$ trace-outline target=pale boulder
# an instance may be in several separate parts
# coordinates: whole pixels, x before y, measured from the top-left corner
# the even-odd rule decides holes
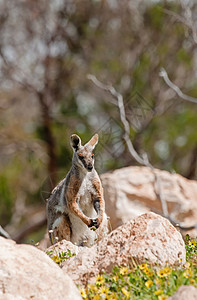
[[[43,300],[74,300],[72,299],[80,300],[81,296],[77,288],[69,276],[62,271],[45,253],[37,249],[33,246],[24,244],[18,245],[13,241],[0,237],[0,299],[5,300],[28,300],[26,299]]]
[[[189,285],[190,286],[182,285],[184,286],[180,286],[176,293],[172,296],[167,299],[170,300],[187,300],[185,299],[192,300],[197,300],[197,288],[193,287],[195,286]]]
[[[162,214],[162,210],[161,203],[157,196],[154,175],[150,168],[144,167],[132,167],[121,168],[109,173],[102,174],[101,179],[104,190],[104,196],[106,203],[106,213],[109,215],[111,224],[113,229],[116,228],[129,220],[149,211],[153,211]],[[156,169],[155,171],[160,181],[160,191],[167,204],[169,212],[172,218],[177,221],[183,226],[190,226],[196,224],[197,216],[197,182],[185,178],[178,174],[172,174],[166,171]],[[190,232],[190,234],[195,236],[197,233],[197,229],[196,231]]]
[[[127,265],[131,262],[131,258],[134,258],[136,262],[141,263],[146,260],[153,264],[157,262],[161,266],[172,265],[176,262],[182,263],[186,263],[186,255],[184,242],[181,235],[171,224],[168,220],[154,213],[147,213],[119,227],[102,240],[92,247],[80,251],[78,255],[68,260],[63,263],[63,269],[73,280],[76,284],[85,285],[93,278],[101,272],[111,272],[115,265]]]

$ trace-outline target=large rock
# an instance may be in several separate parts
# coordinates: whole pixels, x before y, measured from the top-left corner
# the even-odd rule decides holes
[[[168,300],[187,300],[185,299],[193,300],[197,300],[197,288],[195,288],[195,287],[191,285],[187,286],[183,285],[184,286],[180,286],[176,293],[171,297],[168,298]]]
[[[81,299],[80,293],[69,276],[62,271],[48,256],[43,252],[30,245],[18,245],[13,241],[0,237],[0,299],[5,300],[25,300],[29,299],[40,300],[51,300],[55,299],[60,300],[64,299],[66,300]]]
[[[101,179],[104,190],[104,195],[106,203],[106,211],[110,218],[111,224],[113,229],[121,225],[129,220],[146,212],[151,210],[158,213],[162,214],[162,210],[160,201],[157,196],[155,188],[155,180],[153,172],[148,167],[128,167],[113,171],[113,172],[101,175]],[[162,196],[167,203],[169,212],[174,219],[181,223],[181,225],[186,226],[195,225],[197,218],[197,182],[195,181],[189,180],[177,174],[172,174],[166,171],[155,170],[159,178],[160,182]],[[197,231],[192,233],[196,235]]]
[[[167,264],[172,265],[178,261],[185,264],[186,258],[185,246],[181,235],[171,224],[167,219],[153,213],[147,213],[115,229],[109,235],[92,247],[80,251],[78,255],[64,262],[63,270],[71,277],[76,284],[85,285],[94,277],[102,271],[111,272],[114,265],[128,265],[132,257],[139,263],[143,262],[147,260],[151,263],[159,263],[160,267]]]

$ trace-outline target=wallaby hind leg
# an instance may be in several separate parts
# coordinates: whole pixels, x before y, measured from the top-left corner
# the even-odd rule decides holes
[[[60,241],[64,239],[70,241],[71,235],[70,221],[68,216],[66,215],[60,215],[55,221],[52,226],[52,230],[49,230],[50,239],[52,244],[54,244],[58,241]],[[58,240],[56,238],[57,236]]]

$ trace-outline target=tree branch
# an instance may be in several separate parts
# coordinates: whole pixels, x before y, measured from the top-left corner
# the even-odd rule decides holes
[[[191,9],[185,1],[181,1],[181,5],[184,10],[184,17],[174,12],[167,9],[163,9],[164,12],[169,15],[173,16],[177,20],[182,23],[190,29],[191,31],[194,43],[197,44],[197,30],[196,25],[192,17],[192,11]]]
[[[17,242],[21,242],[24,238],[33,232],[37,231],[38,230],[47,224],[47,220],[46,215],[41,212],[35,216],[31,217],[27,224],[20,230],[14,234],[13,234],[12,238]]]
[[[177,86],[170,80],[166,71],[163,67],[160,71],[159,75],[163,78],[165,82],[178,96],[184,100],[194,103],[197,103],[197,98],[192,97],[187,95],[182,92],[178,86]]]

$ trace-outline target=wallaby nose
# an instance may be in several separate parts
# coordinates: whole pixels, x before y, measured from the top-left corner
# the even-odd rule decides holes
[[[89,170],[87,171],[92,171],[93,167],[92,165],[88,165],[87,169]]]

